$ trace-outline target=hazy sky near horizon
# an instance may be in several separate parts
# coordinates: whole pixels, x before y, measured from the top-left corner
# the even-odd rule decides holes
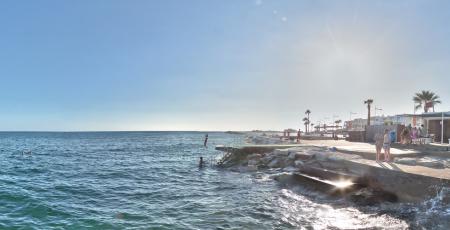
[[[306,109],[310,109],[312,122],[336,119],[348,120],[350,111],[358,113],[352,117],[366,117],[365,99],[372,97],[383,114],[413,113],[412,95],[422,89],[435,91],[444,102],[435,109],[450,111],[450,1],[426,0],[345,1],[287,0],[193,0],[127,1],[123,0],[61,1],[11,1],[0,1],[0,130],[53,130],[58,131],[99,130],[237,130],[299,128]]]

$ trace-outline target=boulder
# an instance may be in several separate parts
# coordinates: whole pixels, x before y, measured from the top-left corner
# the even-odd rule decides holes
[[[299,160],[296,160],[294,163],[295,167],[297,167],[298,168],[303,166],[304,165],[303,161]]]
[[[255,159],[250,160],[248,162],[248,166],[253,165],[258,165],[260,161]]]
[[[283,168],[283,171],[286,172],[294,172],[298,171],[298,169],[294,167],[290,166]]]
[[[370,205],[374,205],[383,202],[397,202],[398,198],[395,194],[379,189],[364,188],[350,195],[350,200],[360,205],[368,206]]]
[[[283,174],[279,174],[275,176],[273,176],[273,179],[277,181],[282,184],[288,183],[293,180],[293,178],[292,174],[284,173]]]
[[[297,152],[296,154],[296,158],[294,159],[298,160],[302,160],[305,161],[309,160],[313,158],[313,155],[310,154]]]
[[[289,155],[290,151],[286,149],[277,149],[272,152],[277,156],[283,156],[287,157]]]
[[[414,166],[418,164],[417,163],[416,158],[397,158],[393,160],[395,161],[394,162],[399,164],[410,165]]]
[[[285,167],[294,166],[294,161],[295,160],[286,158],[282,163],[281,167]]]
[[[295,160],[296,158],[297,153],[295,152],[290,152],[288,155],[288,159]]]
[[[259,159],[263,156],[261,154],[256,153],[248,155],[247,159],[250,160],[255,159]]]
[[[328,159],[329,153],[319,152],[318,152],[314,154],[314,158],[320,161],[324,161]]]
[[[261,158],[260,161],[264,164],[269,164],[275,157],[275,156],[271,154],[267,154],[267,155]]]
[[[247,167],[247,171],[251,171],[251,172],[259,170],[257,169],[259,168],[255,165],[250,165]]]
[[[342,161],[345,159],[341,159],[343,158],[339,156],[334,154],[335,155],[331,155],[327,157],[327,160],[338,162],[338,161]]]
[[[417,160],[417,165],[419,165],[432,168],[441,169],[445,168],[445,163],[441,161],[435,160],[419,160],[418,162]]]
[[[271,168],[278,168],[280,165],[280,163],[278,159],[276,158],[271,161],[270,162],[267,166]]]

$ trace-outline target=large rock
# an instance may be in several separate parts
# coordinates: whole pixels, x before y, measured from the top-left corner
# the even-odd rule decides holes
[[[253,165],[258,165],[260,161],[255,159],[250,160],[248,162],[248,166]]]
[[[295,167],[299,168],[303,166],[304,164],[304,162],[300,160],[296,160],[294,163]]]
[[[275,158],[275,155],[271,153],[269,154],[268,154],[260,159],[260,160],[262,163],[267,165],[268,164]]]
[[[328,160],[329,154],[330,153],[318,152],[314,154],[314,158],[320,161],[323,161]]]
[[[441,160],[430,158],[423,158],[417,161],[417,165],[419,165],[432,168],[440,169],[445,168],[445,163]]]
[[[282,184],[287,184],[293,181],[294,179],[292,174],[287,173],[283,173],[281,174],[280,174],[273,176],[273,179],[277,181]]]
[[[393,161],[396,163],[401,164],[414,166],[418,164],[417,163],[416,158],[397,158]]]
[[[247,170],[251,172],[257,171],[258,169],[259,168],[255,165],[248,165]]]
[[[283,171],[286,172],[294,172],[298,171],[298,169],[294,167],[290,166],[283,168]]]
[[[336,154],[332,154],[328,156],[327,159],[327,160],[332,161],[338,162],[341,161],[346,160],[344,159],[338,155]]]
[[[259,159],[263,156],[261,154],[256,153],[248,155],[247,159],[250,160],[255,159]]]
[[[295,160],[296,158],[297,153],[295,152],[289,152],[288,157],[288,159]]]
[[[277,149],[272,152],[277,156],[282,156],[287,157],[289,155],[291,151],[290,151],[287,149]]]
[[[350,200],[360,205],[368,206],[369,205],[374,205],[383,202],[398,202],[398,198],[395,194],[378,189],[364,188],[350,195]]]
[[[267,166],[271,168],[279,168],[280,166],[280,160],[276,158],[271,161],[270,162]]]
[[[296,154],[296,158],[294,159],[299,160],[307,161],[312,159],[313,157],[314,156],[310,154],[297,152]]]

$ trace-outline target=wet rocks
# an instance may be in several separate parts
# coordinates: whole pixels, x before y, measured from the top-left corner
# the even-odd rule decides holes
[[[446,161],[445,163],[442,159],[437,158],[426,157],[422,158],[417,161],[417,165],[419,165],[432,168],[440,169],[445,168],[446,164],[445,166]]]
[[[262,155],[263,154],[255,153],[253,154],[248,155],[247,159],[249,160],[253,160],[251,159],[256,160],[257,160],[261,159]]]
[[[277,149],[273,151],[273,154],[280,157],[288,157],[289,154],[291,154],[291,151],[287,149]]]
[[[288,173],[281,173],[283,174],[279,174],[273,177],[273,179],[277,181],[282,184],[286,185],[287,184],[292,184],[295,179],[293,175]]]
[[[290,166],[283,168],[283,171],[286,172],[297,172],[298,170],[298,168],[291,166]]]
[[[416,158],[395,158],[394,161],[396,163],[401,164],[414,166],[418,164],[417,163]]]
[[[272,160],[267,166],[271,168],[275,168],[280,167],[281,163],[280,165],[280,160],[276,158]]]
[[[303,166],[304,164],[305,163],[301,160],[296,160],[294,163],[295,167],[299,168]]]
[[[395,194],[379,189],[365,188],[363,188],[353,193],[349,196],[349,199],[356,204],[364,206],[373,205],[384,202],[397,202],[398,198]]]
[[[416,166],[417,165],[432,168],[441,169],[446,168],[448,163],[443,159],[434,157],[424,157],[419,159],[415,158],[396,158],[394,161],[395,163],[407,165]]]
[[[253,172],[258,170],[258,166],[256,165],[248,165],[247,168],[247,170]]]

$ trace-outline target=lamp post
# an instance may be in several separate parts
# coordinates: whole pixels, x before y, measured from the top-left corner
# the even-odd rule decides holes
[[[349,123],[351,128],[352,119],[352,115],[356,115],[357,113],[350,111],[349,121],[347,125],[347,129],[349,129]]]
[[[375,111],[373,112],[375,112],[374,116],[376,117],[376,111],[378,110],[379,111],[383,111],[383,109],[378,107],[375,107]]]
[[[350,110],[350,114],[349,118],[350,122],[352,118],[352,115],[356,115],[358,113],[352,112]]]

